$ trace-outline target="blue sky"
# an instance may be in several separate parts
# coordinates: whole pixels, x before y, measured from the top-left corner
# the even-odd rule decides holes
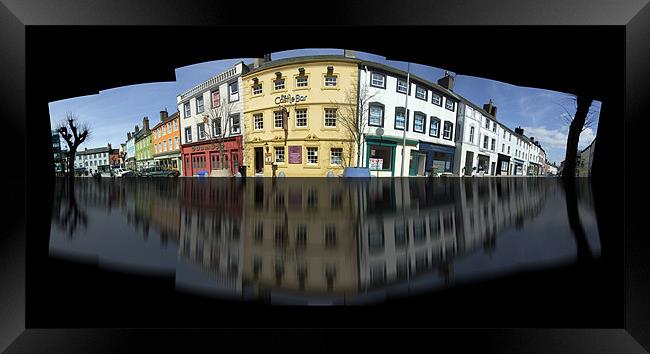
[[[253,59],[247,58],[239,58],[201,63],[176,69],[176,81],[168,82],[148,83],[104,90],[98,94],[56,101],[49,104],[51,122],[54,125],[62,120],[67,112],[73,112],[90,125],[92,132],[91,137],[81,146],[90,148],[104,146],[109,143],[115,148],[126,141],[126,133],[133,130],[136,124],[142,127],[142,118],[148,115],[151,128],[159,121],[159,111],[166,108],[170,114],[177,111],[176,96],[180,93],[231,67],[242,59],[246,64]],[[562,117],[566,114],[564,107],[571,112],[575,112],[575,106],[570,95],[553,91],[516,86],[496,81],[456,73],[456,80],[454,91],[474,103],[480,106],[492,99],[497,108],[497,119],[512,129],[518,126],[523,127],[525,136],[532,136],[539,140],[547,153],[548,159],[558,163],[564,158],[568,125]],[[288,57],[321,54],[342,54],[342,49],[302,49],[272,53],[272,59],[280,59]],[[444,75],[444,69],[411,63],[410,69],[413,74],[434,82]],[[407,63],[387,60],[381,56],[358,52],[356,57],[389,65],[403,70],[407,70]],[[590,128],[585,129],[581,135],[579,147],[584,149],[596,135],[597,123]],[[594,102],[592,109],[598,117],[600,110],[600,102]]]

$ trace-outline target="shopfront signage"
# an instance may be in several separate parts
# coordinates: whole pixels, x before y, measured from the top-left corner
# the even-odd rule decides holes
[[[210,144],[191,146],[192,152],[203,151],[217,150],[219,149],[219,145],[220,144],[214,143]]]
[[[275,98],[275,104],[290,104],[302,102],[306,100],[307,96],[303,96],[298,94],[294,95],[287,94],[285,95],[281,95]]]
[[[383,168],[383,159],[381,158],[370,158],[369,161],[369,168],[372,170],[382,170]]]
[[[289,157],[289,163],[292,164],[301,164],[302,162],[302,146],[290,146],[288,147]]]

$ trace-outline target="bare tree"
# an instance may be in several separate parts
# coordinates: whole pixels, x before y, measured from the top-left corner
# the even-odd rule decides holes
[[[89,137],[91,132],[88,124],[84,122],[79,122],[77,115],[71,112],[66,112],[66,118],[59,123],[56,127],[56,130],[66,142],[69,148],[68,153],[67,168],[69,176],[74,176],[74,170],[75,172],[74,164],[77,150],[80,144],[81,144]]]
[[[211,100],[209,108],[205,109],[205,113],[203,116],[204,132],[206,140],[216,142],[219,150],[219,169],[228,169],[229,166],[225,165],[225,154],[224,141],[226,134],[230,135],[231,123],[231,116],[234,111],[234,104],[229,102],[224,98],[215,108]],[[240,131],[241,129],[241,116],[240,118]]]
[[[569,126],[564,164],[562,172],[562,176],[566,178],[575,178],[575,173],[576,169],[578,145],[581,133],[586,129],[594,125],[597,121],[597,111],[592,109],[592,104],[593,100],[591,97],[577,96],[571,98],[575,105],[575,114],[571,114],[571,112],[563,106],[566,113],[562,115]]]
[[[370,93],[367,82],[360,85],[353,83],[345,92],[345,100],[337,111],[337,117],[339,122],[346,132],[351,140],[351,143],[356,143],[357,149],[357,154],[355,167],[359,167],[360,163],[361,150],[364,137],[367,133],[369,118],[369,103],[375,97],[376,93]],[[351,161],[347,162],[351,166]],[[348,159],[351,159],[351,153]]]

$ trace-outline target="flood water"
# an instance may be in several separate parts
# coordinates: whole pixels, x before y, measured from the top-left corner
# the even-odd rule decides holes
[[[589,179],[582,179],[576,185],[577,213],[570,212],[562,182],[555,178],[471,178],[273,179],[251,178],[238,179],[194,178],[162,179],[103,179],[77,178],[72,185],[61,179],[56,181],[49,248],[50,257],[89,264],[111,271],[142,275],[174,277],[176,291],[212,298],[262,302],[277,305],[367,305],[380,303],[391,297],[407,297],[426,292],[443,291],[454,286],[570,264],[582,257],[599,258],[600,245]]]

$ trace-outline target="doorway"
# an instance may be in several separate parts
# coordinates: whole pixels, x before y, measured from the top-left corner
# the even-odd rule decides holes
[[[263,147],[257,147],[255,148],[254,149],[255,153],[254,166],[255,173],[263,173],[264,163]]]
[[[464,175],[469,176],[473,175],[472,174],[472,170],[473,160],[474,153],[470,151],[467,151],[466,154],[464,173]]]

